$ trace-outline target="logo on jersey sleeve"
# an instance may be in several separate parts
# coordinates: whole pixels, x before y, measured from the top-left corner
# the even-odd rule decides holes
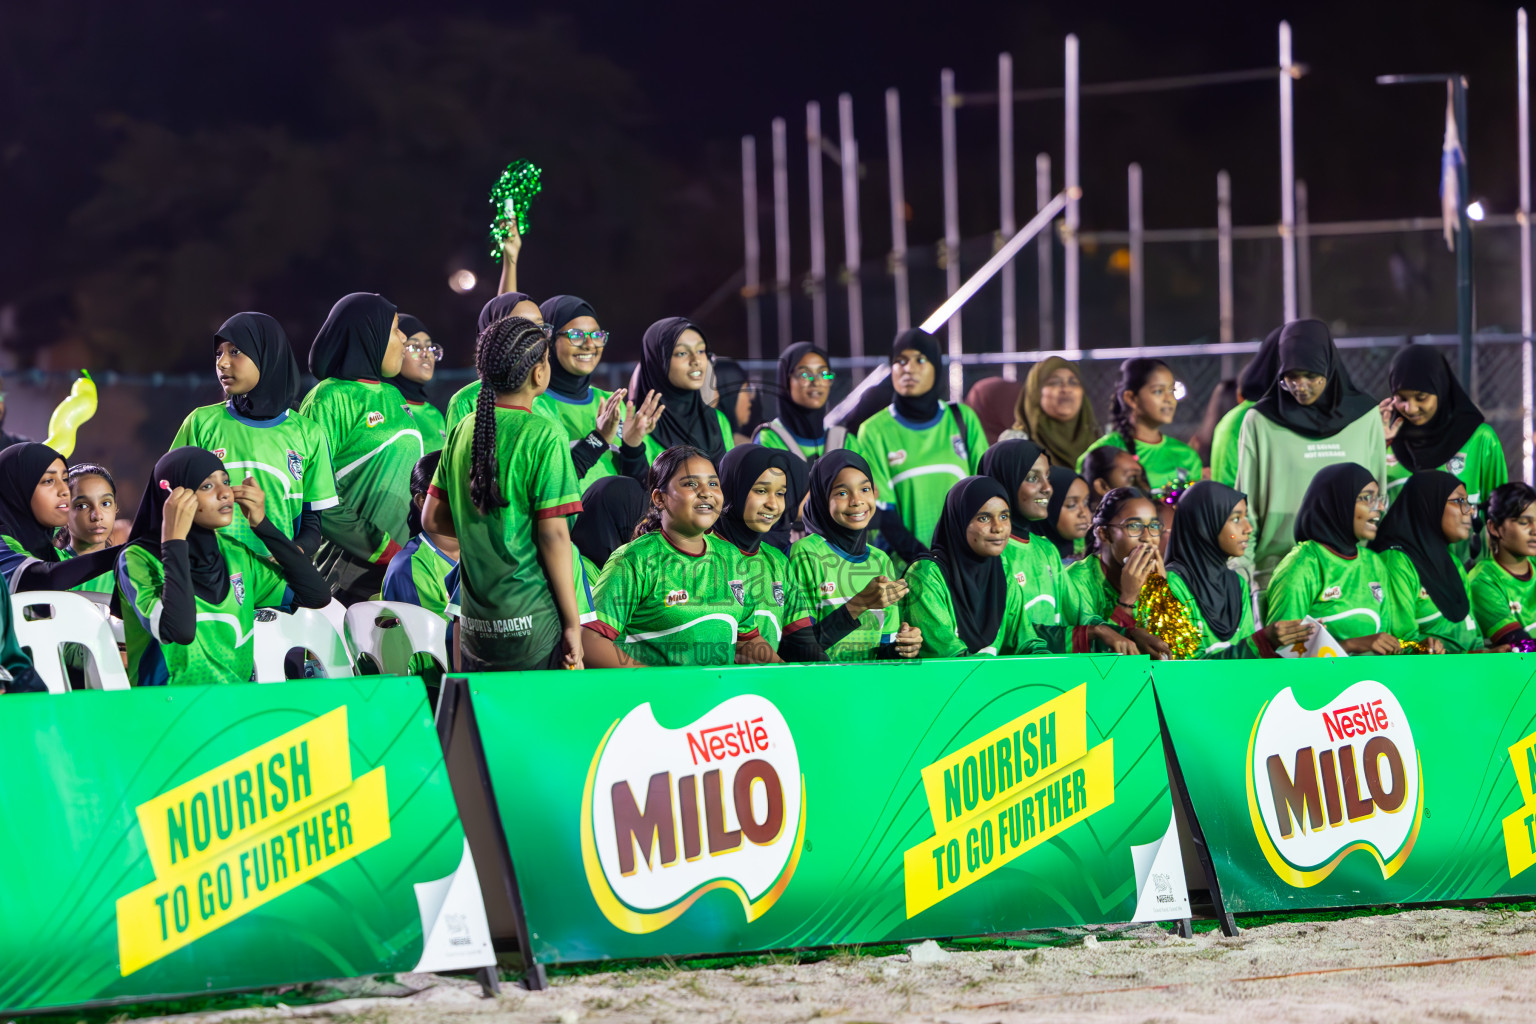
[[[1383,587],[1380,582],[1372,581],[1369,585],[1372,594],[1375,600],[1379,603],[1383,600]]]
[[[774,600],[781,606],[784,604],[784,587],[782,582],[774,582],[772,587]]]
[[[907,455],[905,449],[898,449],[892,451],[887,454],[887,460],[889,465],[893,467],[901,465],[906,461]]]
[[[684,589],[676,589],[668,592],[664,598],[664,605],[670,608],[688,603],[689,599],[689,593]]]
[[[287,450],[286,454],[288,470],[296,482],[302,482],[303,476],[303,457],[299,452],[292,450]]]
[[[1341,586],[1332,586],[1323,590],[1319,599],[1321,601],[1330,601],[1342,598],[1342,590]]]
[[[1448,460],[1445,466],[1445,471],[1451,474],[1459,476],[1466,466],[1466,452],[1458,452]]]
[[[365,421],[366,427],[371,429],[383,423],[385,418],[383,413],[376,411],[371,411],[366,414]]]
[[[243,578],[243,573],[235,573],[230,576],[230,581],[231,587],[236,599],[237,605],[243,605],[245,598],[245,586]]]
[[[744,605],[745,585],[743,580],[730,580],[729,586],[738,604]]]

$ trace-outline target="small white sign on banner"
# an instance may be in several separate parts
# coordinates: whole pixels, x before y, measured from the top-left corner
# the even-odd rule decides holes
[[[1348,656],[1341,642],[1337,641],[1322,624],[1309,616],[1301,621],[1315,628],[1312,637],[1308,640],[1278,648],[1277,653],[1284,658],[1331,657],[1343,657]]]

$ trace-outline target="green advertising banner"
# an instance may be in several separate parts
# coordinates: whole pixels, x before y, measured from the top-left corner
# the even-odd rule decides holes
[[[0,895],[0,1010],[13,1011],[266,986],[378,972],[480,967],[494,962],[479,885],[450,789],[436,732],[419,679],[369,678],[245,686],[165,687],[5,697],[0,721],[0,748],[7,751],[0,845],[8,853]]]
[[[1096,922],[1185,918],[1190,915],[1146,658],[1038,657],[873,664],[629,670],[584,674],[574,690],[570,675],[552,672],[467,677],[474,717],[514,872],[532,957],[539,963],[762,950],[975,934]]]
[[[1536,781],[1536,657],[1503,655],[1158,663],[1154,670],[1156,691],[1171,743],[1229,913],[1474,899],[1536,894]]]

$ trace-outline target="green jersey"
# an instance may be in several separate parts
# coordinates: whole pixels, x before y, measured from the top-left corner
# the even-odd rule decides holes
[[[1344,558],[1311,540],[1295,545],[1274,570],[1267,591],[1266,623],[1314,618],[1340,641],[1385,632],[1403,641],[1418,638],[1411,607],[1405,607],[1392,590],[1390,572],[1378,553],[1360,545],[1354,558]]]
[[[1239,626],[1231,637],[1224,641],[1218,639],[1205,618],[1192,592],[1177,573],[1170,571],[1166,576],[1170,593],[1184,605],[1192,622],[1200,633],[1200,644],[1191,659],[1249,658],[1276,655],[1266,639],[1255,628],[1251,600],[1244,599]]]
[[[819,439],[811,440],[801,438],[789,432],[780,419],[775,419],[769,423],[761,425],[753,432],[752,441],[765,447],[781,450],[792,450],[776,427],[790,436],[794,446],[807,462],[813,462],[824,454],[832,433],[831,429]],[[840,431],[841,443],[838,449],[862,454],[856,435],[850,432]]]
[[[299,412],[318,425],[329,446],[340,503],[322,517],[323,540],[315,561],[334,589],[346,589],[361,575],[356,564],[377,563],[395,553],[409,536],[406,517],[410,506],[410,475],[424,452],[421,432],[400,392],[392,384],[331,378],[319,382],[304,399]]]
[[[1010,535],[1002,555],[1011,586],[1019,590],[1024,600],[1024,615],[1054,653],[1087,653],[1092,647],[1086,628],[1102,624],[1103,618],[1085,606],[1077,588],[1066,577],[1067,570],[1055,545],[1041,538]]]
[[[1200,456],[1193,448],[1179,439],[1165,435],[1162,440],[1154,444],[1137,440],[1134,447],[1134,454],[1144,471],[1150,487],[1157,488],[1179,478],[1181,471],[1185,480],[1192,483],[1202,478],[1203,466]],[[1111,432],[1093,442],[1077,460],[1077,473],[1082,474],[1088,452],[1100,447],[1111,446],[1130,452],[1131,446],[1119,432]]]
[[[777,650],[785,633],[811,624],[808,616],[797,622],[787,617],[787,580],[789,568],[789,557],[769,543],[762,542],[754,553],[740,552],[740,577],[745,581],[749,597],[755,608],[755,622],[762,638]]]
[[[1476,617],[1470,605],[1467,616],[1459,622],[1448,622],[1423,587],[1417,569],[1406,552],[1394,549],[1379,553],[1383,563],[1387,567],[1394,600],[1401,607],[1411,609],[1416,628],[1416,635],[1403,638],[1420,640],[1435,636],[1441,640],[1447,653],[1462,653],[1475,651],[1483,647]],[[1471,590],[1467,575],[1457,561],[1456,569],[1464,591]]]
[[[585,401],[577,401],[547,390],[533,401],[533,411],[557,424],[567,438],[567,447],[580,443],[586,445],[588,436],[596,429],[598,412],[602,404],[612,393],[590,386]],[[593,483],[599,479],[617,474],[615,445],[610,446],[579,479],[579,490],[582,494]]]
[[[735,446],[733,430],[725,414],[715,409],[724,450],[728,451]],[[645,456],[647,463],[653,463],[660,454],[665,450],[660,441],[656,439],[654,435],[649,435],[645,438],[644,445]]]
[[[450,400],[446,418],[446,429],[450,431],[461,420],[474,414],[482,384],[480,380],[476,379],[467,384],[453,395]]]
[[[952,597],[940,566],[933,559],[923,558],[909,566],[904,578],[909,583],[910,595],[907,607],[910,623],[921,630],[923,638],[920,657],[958,657],[1049,653],[1047,645],[1039,639],[1024,613],[1024,596],[1017,587],[1008,586],[1005,607],[996,640],[972,655],[959,635]]]
[[[713,534],[704,536],[705,550],[697,555],[681,550],[659,529],[640,536],[612,552],[593,591],[596,619],[589,627],[611,640],[629,657],[648,666],[713,666],[734,664],[736,643],[759,637],[757,607],[743,571],[741,551]]]
[[[1243,418],[1240,430],[1236,489],[1245,493],[1254,530],[1247,557],[1256,568],[1255,579],[1263,589],[1271,571],[1295,546],[1294,523],[1306,491],[1316,473],[1326,465],[1350,461],[1366,468],[1380,485],[1386,480],[1385,443],[1380,413],[1374,407],[1330,438],[1314,439],[1296,434],[1256,412]]]
[[[110,594],[116,589],[116,575],[114,571],[109,571],[82,583],[70,589],[75,592],[105,594]],[[69,546],[59,550],[60,560],[73,558],[78,556]],[[243,524],[245,520],[243,515],[234,517],[236,521]],[[261,550],[265,551],[264,544]]]
[[[786,617],[791,622],[810,620],[819,623],[880,575],[895,581],[897,576],[890,558],[884,551],[867,544],[862,557],[856,560],[818,534],[810,534],[793,544],[788,560]],[[902,607],[899,603],[883,609],[868,609],[858,619],[855,629],[825,651],[831,662],[865,661],[876,659],[880,646],[893,643],[900,628]]]
[[[930,543],[948,491],[960,479],[979,472],[980,460],[987,447],[986,435],[974,411],[965,405],[953,406],[941,400],[938,414],[928,423],[915,423],[900,415],[893,406],[877,411],[858,430],[858,443],[870,466],[880,509],[897,509],[904,525],[924,547]],[[959,409],[959,421],[952,409]]]
[[[1525,577],[1517,577],[1491,557],[1478,563],[1468,575],[1473,612],[1480,631],[1489,646],[1496,646],[1506,642],[1504,635],[1518,629],[1536,636],[1536,574],[1528,567]]]
[[[420,430],[425,454],[441,450],[446,442],[447,426],[443,413],[430,403],[407,401],[406,403]]]
[[[1479,425],[1461,448],[1438,468],[1458,478],[1466,488],[1469,502],[1480,509],[1485,506],[1494,488],[1508,482],[1508,466],[1498,434],[1486,422]],[[1387,479],[1387,492],[1394,499],[1410,474],[1389,448],[1386,453]],[[1460,565],[1471,561],[1471,538],[1451,545],[1452,556]]]
[[[447,619],[451,587],[450,578],[459,563],[447,555],[423,532],[412,539],[392,561],[384,577],[381,596],[383,600],[416,605]]]
[[[1236,483],[1240,427],[1247,412],[1255,402],[1243,401],[1223,416],[1219,421],[1212,435],[1209,463],[1211,471],[1211,479],[1233,487]]]
[[[1074,591],[1071,598],[1080,610],[1079,614],[1097,616],[1100,620],[1114,622],[1123,629],[1135,624],[1129,612],[1119,606],[1119,592],[1111,586],[1104,571],[1101,560],[1096,553],[1090,553],[1066,567],[1065,578]]]
[[[183,685],[251,682],[254,669],[253,632],[257,608],[279,606],[288,587],[285,578],[249,547],[220,530],[215,533],[229,572],[229,589],[223,601],[214,604],[194,595],[197,627],[194,642],[186,645],[160,641],[159,630],[166,571],[160,559],[139,545],[127,547],[119,557],[117,579],[124,598],[124,631],[130,680],[137,685]]]
[[[473,504],[470,487],[474,433],[474,418],[458,422],[451,431],[429,492],[449,504],[460,545],[461,638],[475,649],[475,658],[505,671],[543,665],[559,641],[562,625],[536,545],[536,521],[578,513],[582,509],[574,471],[562,433],[555,424],[525,408],[498,403],[495,410],[497,478],[508,506],[483,515]]]
[[[318,425],[299,413],[287,411],[270,420],[251,420],[241,416],[226,403],[196,408],[185,418],[170,447],[193,446],[211,451],[224,462],[232,483],[238,484],[248,476],[254,478],[264,493],[267,518],[289,539],[296,537],[304,511],[320,512],[338,505],[337,486],[326,436]],[[241,515],[224,530],[263,557],[268,550]]]

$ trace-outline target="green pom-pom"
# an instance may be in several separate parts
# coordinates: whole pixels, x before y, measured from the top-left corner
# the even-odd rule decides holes
[[[502,253],[502,244],[510,232],[508,225],[515,218],[519,235],[528,233],[528,213],[532,200],[542,189],[541,170],[528,160],[517,160],[508,165],[490,192],[490,202],[495,212],[491,228],[492,247],[491,252],[493,259],[500,260]]]

